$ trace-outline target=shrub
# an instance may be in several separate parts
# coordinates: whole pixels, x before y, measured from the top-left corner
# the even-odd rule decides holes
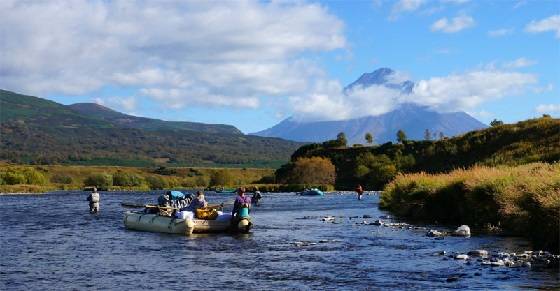
[[[72,177],[68,175],[64,174],[56,174],[52,176],[50,180],[52,183],[67,184],[71,184],[72,182]]]
[[[119,171],[113,175],[113,185],[116,186],[125,186],[127,187],[140,186],[144,184],[144,180],[141,176],[131,173],[127,173]]]
[[[8,185],[25,184],[27,183],[27,180],[24,174],[20,172],[17,172],[13,170],[10,170],[2,174],[4,182],[4,183]]]
[[[225,186],[232,185],[234,179],[232,175],[229,171],[225,170],[217,170],[211,173],[210,184],[212,186]]]
[[[456,170],[448,174],[429,175],[424,173],[400,175],[385,187],[380,200],[380,207],[387,208],[399,215],[425,220],[457,224],[470,224],[475,226],[492,225],[499,225],[510,234],[524,235],[532,239],[536,247],[558,250],[559,246],[560,214],[560,164],[535,163],[514,167],[502,166],[493,168],[489,167],[477,166],[467,170]]]
[[[288,176],[288,184],[334,184],[336,175],[335,168],[331,161],[329,159],[320,157],[313,157],[309,158],[301,158],[296,161]]]
[[[113,179],[112,175],[105,173],[95,173],[87,177],[84,181],[84,186],[95,186],[99,188],[102,188],[107,189],[113,185]]]
[[[151,189],[158,190],[160,190],[168,188],[168,184],[166,180],[159,176],[148,176],[147,178],[146,176],[146,181]]]

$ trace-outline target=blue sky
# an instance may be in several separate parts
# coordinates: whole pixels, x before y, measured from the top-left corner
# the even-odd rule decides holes
[[[343,119],[387,112],[404,102],[416,102],[439,111],[466,111],[485,123],[495,118],[511,123],[547,113],[560,117],[560,5],[558,1],[488,1],[444,0],[284,2],[233,1],[213,3],[181,1],[180,2],[78,1],[3,1],[0,6],[6,17],[0,18],[0,26],[13,28],[1,31],[0,88],[43,97],[65,104],[80,102],[97,102],[122,112],[155,118],[231,124],[246,132],[253,132],[267,128],[292,115],[311,120]],[[393,68],[397,80],[409,79],[417,83],[412,96],[403,96],[384,88],[368,88],[345,95],[340,90],[363,74],[381,67]]]

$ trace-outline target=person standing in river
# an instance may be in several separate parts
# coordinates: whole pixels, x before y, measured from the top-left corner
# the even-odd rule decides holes
[[[234,206],[232,212],[232,216],[237,218],[239,209],[246,207],[246,208],[250,208],[251,204],[251,198],[245,195],[246,188],[242,187],[237,190],[237,192],[238,196],[236,198],[234,202]]]
[[[362,200],[362,196],[364,191],[361,185],[359,185],[357,186],[355,191],[356,191],[358,196],[358,200]]]
[[[90,193],[87,199],[89,202],[90,213],[98,213],[99,211],[100,198],[100,194],[97,192],[97,188],[95,186],[92,193]]]

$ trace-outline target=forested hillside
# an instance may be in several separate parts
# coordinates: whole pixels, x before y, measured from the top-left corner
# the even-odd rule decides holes
[[[292,152],[302,144],[275,138],[268,138],[243,135],[233,126],[221,125],[211,125],[182,122],[168,122],[160,120],[136,118],[113,111],[101,114],[83,106],[74,106],[74,110],[70,107],[40,98],[0,90],[0,160],[13,163],[50,164],[65,164],[149,166],[154,164],[196,166],[258,166],[275,167],[288,160]],[[132,120],[132,124],[122,125],[126,118]],[[190,130],[184,128],[195,128],[199,130]]]
[[[545,117],[520,122],[515,124],[505,124],[477,131],[473,131],[457,137],[435,141],[404,141],[398,144],[388,143],[382,145],[367,147],[346,147],[344,141],[334,140],[325,142],[321,144],[311,144],[302,146],[292,155],[291,162],[277,171],[277,178],[281,181],[288,179],[293,163],[301,157],[321,156],[329,158],[336,167],[336,187],[351,189],[360,183],[370,189],[380,189],[400,172],[405,173],[417,172],[442,173],[458,168],[466,168],[476,164],[492,166],[497,165],[515,165],[536,162],[554,162],[560,160],[560,119],[554,119],[550,117]]]

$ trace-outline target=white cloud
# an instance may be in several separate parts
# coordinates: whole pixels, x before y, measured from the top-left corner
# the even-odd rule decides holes
[[[500,98],[504,96],[518,94],[526,90],[528,86],[537,82],[536,76],[530,74],[493,70],[478,70],[461,74],[454,74],[443,77],[435,77],[425,80],[421,80],[415,85],[411,101],[430,106],[435,109],[444,111],[467,110],[474,108],[484,102]]]
[[[390,20],[394,20],[398,18],[400,14],[414,11],[418,9],[427,2],[424,0],[401,0],[399,1],[393,5],[389,18]]]
[[[467,28],[471,27],[476,23],[472,17],[464,15],[462,15],[452,18],[454,19],[449,20],[445,17],[438,20],[432,24],[431,29],[433,31],[440,31],[446,33],[453,33],[458,32]]]
[[[536,112],[543,114],[560,114],[560,104],[540,104],[542,105],[538,105],[535,109]]]
[[[0,87],[17,91],[41,95],[52,94],[87,94],[109,85],[137,88],[144,94],[174,108],[192,105],[252,107],[258,106],[260,96],[277,96],[290,95],[308,90],[314,78],[321,78],[322,72],[314,62],[305,59],[305,53],[327,51],[346,47],[342,22],[321,5],[298,2],[223,1],[219,4],[201,1],[112,1],[94,0],[36,1],[23,2],[6,0],[0,2],[0,26],[8,29],[0,29]]]
[[[528,59],[523,57],[521,57],[510,62],[506,62],[504,65],[505,68],[522,68],[531,66],[536,64],[537,62],[533,60]]]
[[[118,111],[122,111],[128,113],[134,112],[137,108],[138,104],[137,98],[133,96],[124,97],[118,96],[112,96],[110,97],[99,97],[93,98],[94,103],[114,109]]]
[[[337,82],[323,83],[316,87],[314,93],[304,96],[292,97],[290,101],[296,113],[296,118],[304,120],[336,120],[360,117],[385,113],[394,109],[402,103],[414,103],[426,106],[438,111],[472,111],[485,102],[521,93],[527,90],[538,81],[536,77],[530,74],[491,69],[471,71],[461,74],[454,74],[447,76],[431,78],[417,82],[411,94],[403,94],[397,89],[393,89],[378,85],[365,88],[358,87],[349,92],[342,93],[342,86]]]
[[[510,35],[515,31],[511,28],[503,28],[499,29],[488,31],[488,36],[493,37],[500,37],[508,35]]]
[[[527,25],[525,29],[527,32],[534,33],[538,33],[550,31],[555,32],[555,34],[556,38],[560,38],[560,14],[557,14],[541,20],[537,21],[532,21]]]

